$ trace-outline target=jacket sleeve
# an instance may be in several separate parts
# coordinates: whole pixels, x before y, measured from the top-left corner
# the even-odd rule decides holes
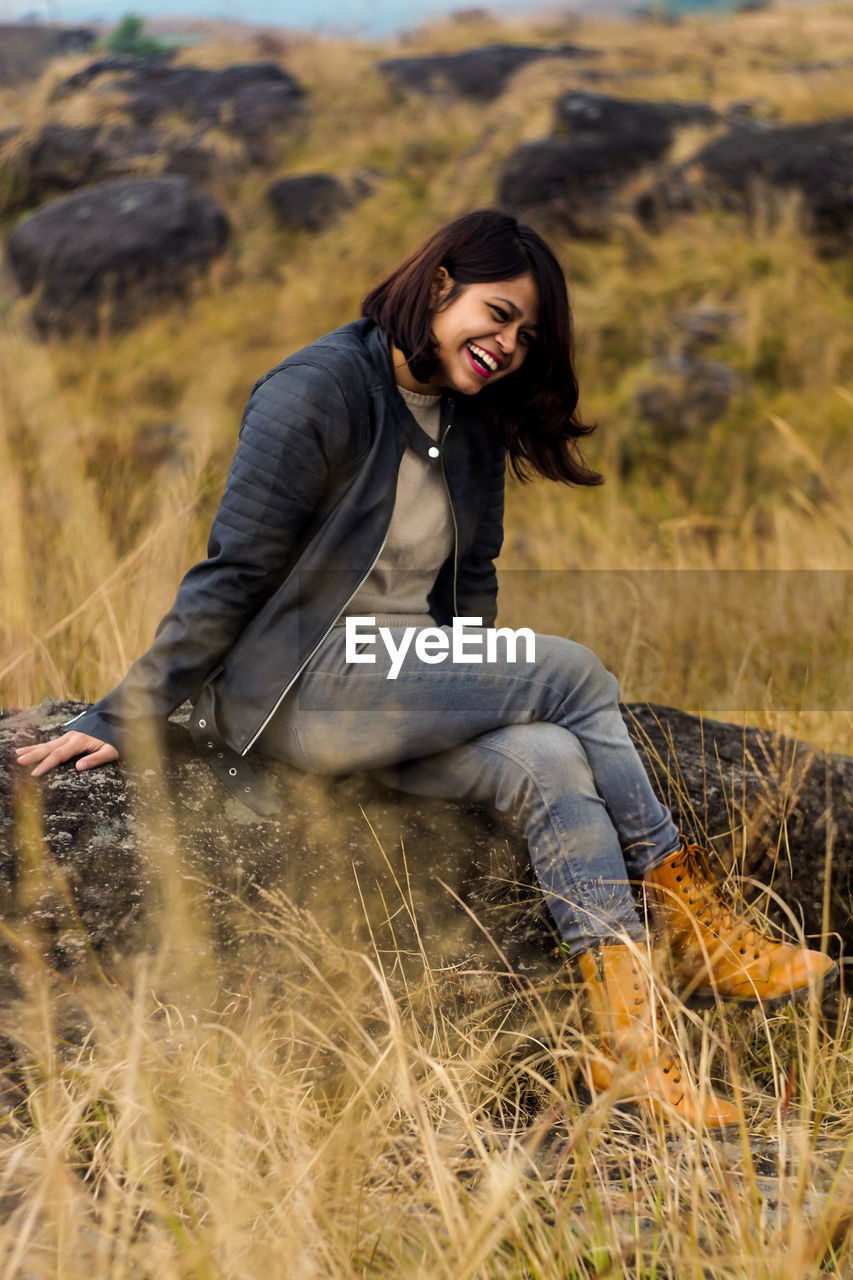
[[[349,439],[349,418],[343,390],[333,374],[315,365],[299,364],[277,369],[257,384],[243,414],[239,443],[209,537],[207,558],[190,569],[180,584],[173,606],[158,625],[153,645],[135,662],[119,685],[87,711],[63,726],[94,735],[123,751],[136,723],[145,718],[163,719],[187,698],[193,696],[239,637],[240,633],[280,582],[299,536],[322,498],[332,470],[344,460]]]
[[[497,449],[493,459],[485,505],[471,547],[460,559],[457,574],[457,605],[460,616],[481,617],[485,627],[493,626],[497,612],[497,573],[495,563],[503,542],[503,526],[506,458],[505,449]]]

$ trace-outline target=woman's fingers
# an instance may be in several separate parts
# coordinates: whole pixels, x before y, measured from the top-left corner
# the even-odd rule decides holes
[[[116,748],[93,736],[76,731],[68,731],[60,737],[25,747],[16,749],[18,763],[23,766],[32,766],[31,775],[36,777],[41,776],[56,766],[78,756],[77,769],[84,770],[119,759]]]
[[[77,761],[76,768],[81,771],[114,761],[119,758],[119,751],[109,743],[101,743],[97,750],[88,753]]]

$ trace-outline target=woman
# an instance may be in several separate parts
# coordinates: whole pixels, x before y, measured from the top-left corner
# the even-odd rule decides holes
[[[578,420],[569,303],[560,266],[540,236],[505,213],[486,209],[461,218],[438,231],[365,297],[362,317],[288,358],[257,383],[244,414],[240,440],[204,560],[189,571],[150,648],[115,690],[73,722],[60,738],[20,750],[18,759],[37,776],[74,756],[81,771],[110,761],[129,750],[143,720],[164,717],[191,697],[193,740],[225,783],[260,813],[279,804],[254,777],[246,758],[255,751],[322,774],[377,769],[385,781],[410,792],[491,804],[517,815],[567,956],[577,957],[601,1043],[588,1075],[596,1089],[609,1085],[620,1066],[630,1069],[630,1090],[649,1108],[690,1124],[728,1124],[738,1119],[735,1107],[686,1075],[654,1031],[658,1018],[631,881],[640,883],[692,989],[740,1000],[773,1000],[807,989],[835,968],[828,957],[757,935],[719,896],[652,789],[618,713],[618,684],[588,649],[563,638],[539,635],[525,659],[496,644],[489,663],[471,660],[476,647],[453,651],[453,619],[490,629],[495,617],[505,467],[579,485],[601,481],[581,460],[576,441],[588,431]],[[384,643],[359,623],[359,644],[346,620],[368,617]]]

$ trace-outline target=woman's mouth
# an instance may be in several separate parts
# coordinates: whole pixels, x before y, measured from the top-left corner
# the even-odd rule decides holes
[[[482,378],[486,379],[501,369],[502,361],[484,348],[473,342],[468,342],[465,348],[468,359],[472,367]]]

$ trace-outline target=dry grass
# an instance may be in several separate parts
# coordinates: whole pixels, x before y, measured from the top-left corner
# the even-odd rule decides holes
[[[574,998],[561,976],[522,991],[488,976],[438,970],[426,954],[404,983],[381,955],[348,951],[276,896],[242,924],[254,968],[209,955],[202,920],[174,916],[162,947],[109,977],[91,956],[72,982],[48,968],[49,943],[30,927],[14,936],[23,994],[3,1015],[12,1065],[0,1138],[0,1253],[5,1277],[399,1276],[778,1280],[851,1275],[853,1042],[846,1003],[830,1025],[810,1006],[771,1015],[679,1012],[677,1033],[691,1056],[726,1078],[743,1102],[743,1130],[721,1139],[677,1135],[580,1093],[577,1068],[585,1050]],[[770,199],[756,219],[706,212],[652,237],[625,216],[608,242],[554,241],[572,286],[585,414],[600,424],[588,453],[609,475],[604,490],[572,492],[543,484],[510,487],[502,586],[503,622],[570,634],[595,648],[621,677],[624,695],[789,730],[829,748],[853,752],[853,702],[850,697],[853,278],[849,258],[821,259],[802,230],[796,202]],[[399,97],[372,65],[394,47],[291,37],[282,60],[310,89],[313,113],[268,171],[246,176],[224,167],[216,191],[236,229],[229,250],[194,297],[117,337],[38,344],[8,283],[0,296],[0,706],[25,706],[45,696],[98,697],[145,647],[186,566],[199,556],[234,444],[241,407],[256,376],[284,355],[356,313],[363,290],[394,259],[449,215],[492,200],[499,161],[517,143],[546,134],[556,94],[578,84],[578,63],[528,67],[490,107]],[[796,65],[853,57],[849,4],[799,6],[673,25],[548,17],[514,26],[474,15],[409,37],[404,53],[497,39],[575,39],[603,49],[604,88],[645,96],[757,102],[766,120],[814,119],[853,112],[853,83],[841,68],[803,75]],[[727,310],[732,324],[707,355],[731,364],[745,389],[718,423],[663,445],[636,408],[635,392],[656,379],[656,359],[682,350],[681,314],[697,306]],[[308,169],[374,173],[376,192],[328,231],[309,239],[277,231],[263,194],[273,177]],[[45,119],[51,85],[81,64],[70,58],[27,92],[0,93],[0,129],[24,117],[31,132]],[[209,45],[184,57],[213,66],[256,55],[253,43]],[[68,105],[68,123],[106,118],[111,102]],[[172,914],[189,909],[173,866]]]
[[[14,1064],[7,1072],[6,1100],[12,1107],[0,1136],[2,1150],[0,1251],[6,1276],[296,1276],[543,1277],[707,1277],[786,1280],[849,1274],[853,1065],[846,1005],[837,1025],[824,1025],[814,1004],[775,1014],[702,1015],[677,1007],[669,1037],[703,1073],[726,1078],[742,1106],[742,1125],[723,1135],[673,1130],[618,1103],[619,1088],[591,1103],[578,1074],[588,1049],[572,991],[561,978],[521,989],[472,971],[434,969],[423,955],[419,971],[394,979],[379,954],[351,953],[274,893],[248,923],[256,963],[240,974],[220,960],[220,994],[210,1003],[213,955],[199,987],[164,961],[140,960],[118,982],[89,965],[69,988],[42,964],[36,939],[20,940],[26,996],[3,1019]]]

